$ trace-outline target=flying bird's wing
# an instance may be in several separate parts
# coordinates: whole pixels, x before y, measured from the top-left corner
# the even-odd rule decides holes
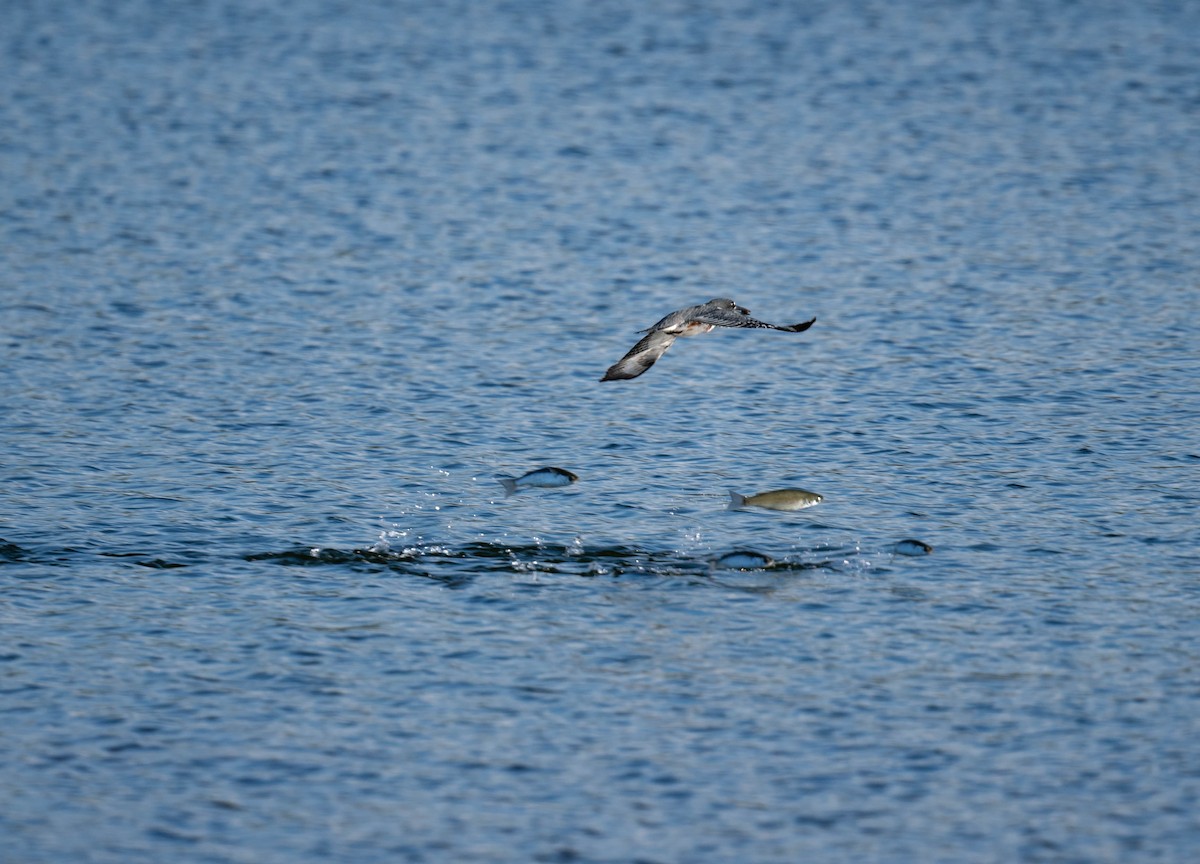
[[[806,321],[791,325],[781,326],[776,326],[773,328],[787,332],[802,332],[810,328],[815,322],[816,318],[814,317]]]
[[[624,357],[607,370],[601,381],[631,379],[639,376],[649,369],[675,341],[676,335],[661,331],[655,331],[642,338]]]
[[[802,332],[812,326],[816,319],[792,325],[775,325],[757,320],[735,309],[706,309],[690,318],[691,320],[704,324],[710,324],[716,326],[739,328],[766,328],[789,332]]]

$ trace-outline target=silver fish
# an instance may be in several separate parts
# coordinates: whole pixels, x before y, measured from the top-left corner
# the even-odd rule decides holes
[[[919,556],[929,554],[933,552],[933,547],[921,541],[913,539],[908,539],[897,542],[893,547],[893,553],[898,554],[912,556]]]
[[[666,316],[650,328],[639,332],[648,334],[607,370],[601,381],[633,379],[647,371],[679,337],[689,337],[710,332],[717,326],[739,328],[761,328],[792,332],[804,332],[815,322],[815,318],[793,325],[774,325],[749,317],[749,310],[726,298],[715,298],[706,303],[678,310]]]
[[[764,492],[749,496],[744,496],[730,489],[729,494],[731,499],[728,509],[737,509],[749,506],[781,511],[795,511],[816,505],[824,499],[821,495],[801,489],[791,488]]]
[[[743,570],[753,570],[766,569],[774,565],[774,560],[768,556],[751,550],[737,550],[724,555],[714,561],[714,566],[724,569]]]
[[[507,496],[527,488],[552,488],[566,486],[578,481],[578,476],[570,471],[555,467],[543,467],[526,473],[518,478],[507,476],[497,476],[496,478],[504,488]]]

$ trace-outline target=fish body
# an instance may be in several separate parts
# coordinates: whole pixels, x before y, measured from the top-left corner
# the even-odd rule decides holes
[[[906,539],[896,543],[893,548],[893,553],[910,556],[920,556],[932,553],[933,547],[921,541],[913,539]]]
[[[744,496],[730,489],[729,493],[731,500],[728,509],[739,509],[743,507],[756,507],[786,512],[795,511],[816,505],[824,499],[821,495],[801,489],[791,488],[764,492],[749,496]]]
[[[506,496],[528,488],[553,488],[567,486],[579,480],[577,475],[564,469],[549,466],[530,471],[518,478],[503,476],[495,477],[505,490]]]
[[[726,298],[716,298],[705,303],[684,308],[671,313],[649,328],[640,332],[647,334],[628,351],[625,356],[606,371],[601,381],[633,379],[646,372],[678,338],[705,334],[717,327],[772,329],[787,332],[804,332],[815,322],[815,318],[793,325],[775,325],[757,320],[749,316],[749,310]]]
[[[716,568],[736,570],[752,570],[767,569],[774,565],[774,560],[768,556],[751,550],[736,550],[720,557],[713,562]]]

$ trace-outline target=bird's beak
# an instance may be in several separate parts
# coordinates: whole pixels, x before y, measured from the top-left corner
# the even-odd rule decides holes
[[[745,315],[749,315],[750,313],[748,309],[743,307],[737,307],[738,311],[742,314]]]

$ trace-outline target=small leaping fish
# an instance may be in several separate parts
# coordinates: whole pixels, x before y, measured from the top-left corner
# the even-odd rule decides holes
[[[907,539],[898,542],[893,546],[892,551],[896,554],[912,556],[919,556],[933,553],[933,547],[923,541],[912,539]]]
[[[820,503],[824,498],[819,494],[796,488],[791,488],[764,492],[749,496],[745,496],[733,491],[729,491],[730,498],[729,509],[739,509],[743,507],[754,507],[789,512],[807,508]]]
[[[710,332],[717,326],[740,328],[763,328],[791,332],[804,332],[815,322],[815,318],[793,325],[773,325],[749,317],[749,310],[739,306],[731,299],[717,298],[703,304],[689,307],[671,313],[646,330],[640,331],[647,334],[620,360],[607,370],[601,381],[633,379],[647,371],[679,337],[688,337]]]
[[[504,488],[507,496],[527,488],[550,488],[567,486],[579,480],[577,475],[567,470],[555,467],[543,467],[526,473],[518,478],[503,476],[495,477]]]
[[[771,557],[751,550],[736,550],[720,557],[713,562],[714,566],[722,569],[745,570],[753,570],[768,569],[776,563]]]

